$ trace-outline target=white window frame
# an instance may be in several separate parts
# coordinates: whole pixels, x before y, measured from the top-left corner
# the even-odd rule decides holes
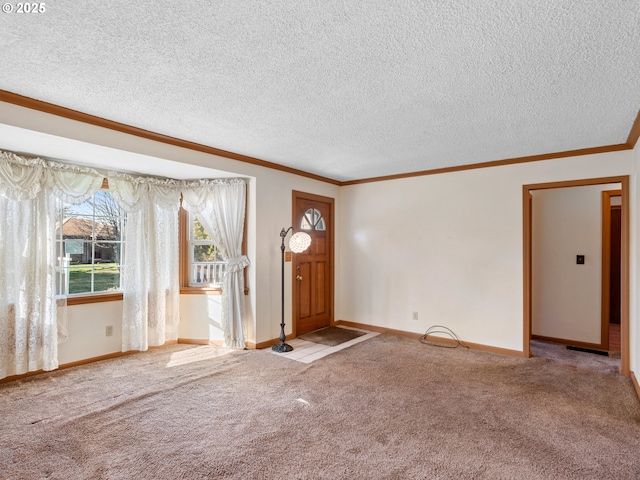
[[[70,270],[72,266],[70,255],[65,255],[65,243],[69,240],[64,238],[64,232],[65,208],[68,204],[60,200],[57,214],[59,229],[56,239],[57,260],[56,273],[57,296],[71,298],[100,296],[104,295],[121,294],[122,270],[123,266],[122,261],[125,244],[123,236],[126,215],[124,211],[120,218],[120,240],[108,240],[98,239],[96,235],[96,225],[104,215],[96,214],[95,197],[98,192],[108,192],[108,188],[102,188],[92,195],[92,212],[70,217],[91,221],[91,240],[76,239],[84,245],[90,245],[91,256],[90,261],[86,265],[91,267],[90,290],[86,292],[69,293],[69,286]],[[114,258],[120,271],[119,284],[117,288],[106,290],[95,290],[95,282],[96,266],[100,265],[100,261],[96,262],[95,253],[97,244],[110,244],[119,245],[120,258]]]
[[[222,259],[217,246],[213,240],[198,240],[194,238],[194,222],[197,216],[186,211],[187,217],[188,234],[187,238],[188,258],[188,287],[197,287],[220,288],[227,265],[226,261]],[[209,262],[196,262],[194,258],[195,246],[214,246],[214,260]]]

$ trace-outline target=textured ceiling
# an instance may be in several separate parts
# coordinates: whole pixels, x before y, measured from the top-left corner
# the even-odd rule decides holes
[[[9,91],[137,127],[311,172],[338,180],[350,180],[547,153],[624,143],[640,108],[640,0],[387,1],[304,0],[137,2],[118,0],[45,2],[45,13],[16,14],[17,3],[11,1],[14,13],[0,13],[0,89]]]

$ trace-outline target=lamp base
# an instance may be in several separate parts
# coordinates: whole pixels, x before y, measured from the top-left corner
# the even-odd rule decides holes
[[[278,353],[282,353],[289,352],[293,350],[293,347],[285,343],[278,343],[280,344],[273,345],[272,348],[273,351]]]

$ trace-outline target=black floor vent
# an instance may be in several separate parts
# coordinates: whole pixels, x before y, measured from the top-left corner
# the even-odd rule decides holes
[[[609,356],[608,352],[606,351],[597,350],[586,348],[574,346],[567,346],[567,349],[570,350],[583,352],[595,354],[605,356]]]

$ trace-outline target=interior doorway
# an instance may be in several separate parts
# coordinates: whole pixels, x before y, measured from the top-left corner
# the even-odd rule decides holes
[[[620,184],[620,308],[620,374],[630,376],[629,355],[629,177],[625,176],[601,178],[528,185],[523,185],[523,240],[524,250],[523,255],[524,267],[523,271],[524,275],[523,330],[523,352],[526,357],[531,356],[532,320],[532,215],[533,206],[530,200],[532,192],[539,190],[584,186],[615,184]]]
[[[294,231],[304,231],[311,236],[311,246],[302,253],[294,254],[293,261],[293,334],[297,336],[329,326],[334,323],[333,313],[334,283],[333,263],[334,249],[334,198],[293,191],[293,221]]]
[[[621,241],[622,219],[622,199],[620,190],[608,190],[602,192],[602,314],[602,333],[603,343],[606,349],[613,352],[619,352],[621,345],[621,286],[620,282],[621,272]]]

